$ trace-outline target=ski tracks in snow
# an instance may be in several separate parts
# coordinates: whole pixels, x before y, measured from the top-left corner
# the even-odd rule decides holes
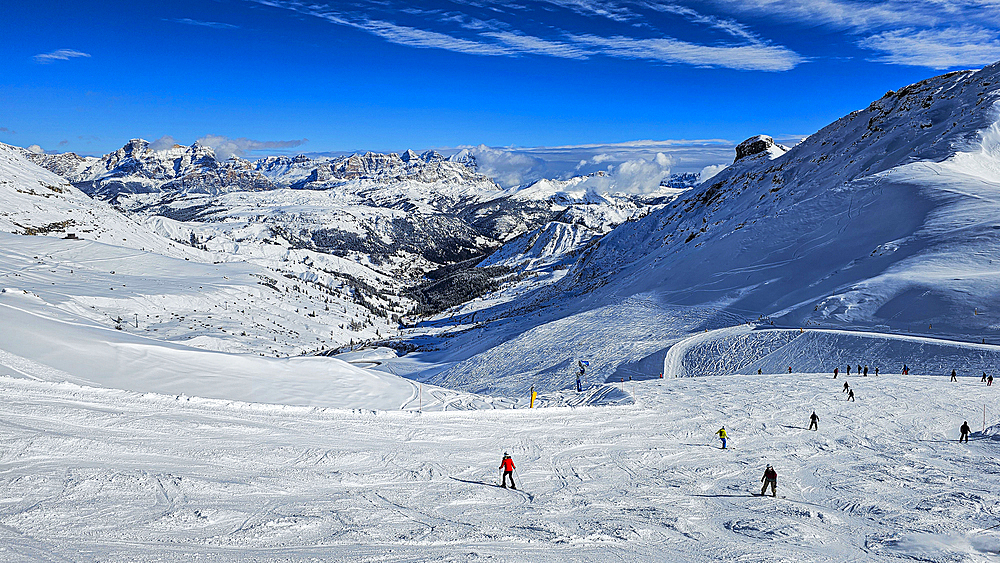
[[[637,406],[429,412],[344,411],[193,400],[0,377],[0,398],[7,408],[0,430],[0,537],[15,561],[92,559],[181,561],[196,552],[206,561],[308,559],[412,561],[431,558],[607,561],[612,560],[889,561],[901,558],[986,561],[1000,551],[1000,534],[984,530],[1000,519],[1000,472],[995,443],[987,439],[960,446],[951,436],[964,414],[979,409],[983,387],[936,378],[890,376],[849,379],[861,392],[856,403],[844,402],[840,382],[816,373],[667,379],[636,382]],[[517,464],[517,491],[497,488],[497,464],[506,449]],[[778,499],[752,497],[767,462],[778,470]],[[730,433],[732,450],[720,450],[712,433],[724,424]],[[820,431],[803,430],[813,409],[820,415]]]

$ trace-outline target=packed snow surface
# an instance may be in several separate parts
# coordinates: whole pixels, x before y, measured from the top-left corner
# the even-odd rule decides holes
[[[794,374],[655,379],[628,385],[637,402],[631,406],[425,413],[354,411],[253,404],[80,387],[72,384],[0,378],[0,476],[0,559],[13,563],[32,561],[429,561],[898,561],[991,561],[1000,554],[1000,517],[1000,444],[976,431],[968,445],[956,442],[958,427],[964,419],[980,432],[985,402],[990,423],[996,421],[996,388],[967,377],[954,384],[941,375],[849,377],[857,402],[846,401],[841,379],[825,374]],[[753,496],[766,463],[777,468],[779,498]],[[515,491],[496,487],[502,452],[510,452],[517,467]],[[713,433],[725,424],[731,449],[721,450]],[[819,415],[819,431],[805,430],[812,411]]]

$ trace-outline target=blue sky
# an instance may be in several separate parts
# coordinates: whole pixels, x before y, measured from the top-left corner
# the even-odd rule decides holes
[[[720,0],[663,2],[658,0],[485,0],[424,2],[378,1],[202,0],[195,2],[4,2],[0,12],[0,142],[94,155],[109,152],[133,137],[186,143],[209,138],[239,154],[444,148],[471,145],[534,147],[621,143],[638,140],[740,140],[759,133],[789,139],[808,134],[893,89],[952,69],[980,67],[1000,59],[1000,1],[986,0],[856,2],[852,0]]]

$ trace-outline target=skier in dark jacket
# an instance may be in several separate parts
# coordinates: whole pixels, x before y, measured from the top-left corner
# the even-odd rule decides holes
[[[846,375],[849,376],[851,372],[851,366],[849,363],[846,368]]]
[[[839,373],[839,368],[835,368],[833,374],[833,379],[837,379],[837,377]]]
[[[817,430],[818,432],[818,422],[819,418],[815,412],[815,410],[810,417],[810,424],[809,429],[812,430]]]
[[[874,372],[875,376],[879,376],[879,369],[877,366],[874,370]]]
[[[986,372],[983,372],[981,380],[981,382],[986,382],[987,378],[987,376]]]
[[[994,376],[990,375],[987,378],[987,386],[991,386],[992,385],[993,377]]]
[[[855,395],[853,389],[851,389],[850,391],[849,389],[848,400],[851,401],[855,401]]]
[[[953,369],[951,373],[951,377],[950,380],[953,381],[957,381],[957,374],[956,370]]]
[[[507,452],[504,452],[500,467],[498,468],[503,471],[501,483],[501,488],[507,488],[506,483],[509,476],[511,488],[516,490],[516,486],[513,479],[513,472],[515,468],[513,461]]]
[[[865,366],[863,370],[864,377],[867,377],[868,373],[868,366]]]
[[[964,441],[968,444],[968,436],[971,430],[967,422],[968,421],[964,421],[962,426],[960,428],[961,435],[959,441],[960,442]]]
[[[843,389],[842,393],[843,392],[848,392],[849,390],[849,384],[845,381]]]
[[[761,495],[763,496],[768,486],[770,486],[772,491],[772,497],[776,496],[776,482],[777,476],[776,472],[771,465],[767,465],[767,466],[761,480],[764,484],[761,491]]]

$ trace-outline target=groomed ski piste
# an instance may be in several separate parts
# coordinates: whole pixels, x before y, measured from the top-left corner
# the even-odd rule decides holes
[[[1000,467],[995,427],[983,432],[983,406],[990,424],[996,419],[996,390],[966,373],[955,383],[944,374],[900,374],[885,369],[878,378],[806,373],[669,378],[627,382],[634,405],[432,412],[329,409],[141,393],[11,377],[0,378],[0,435],[4,446],[0,455],[0,559],[7,561],[428,561],[738,561],[991,561],[1000,550]],[[518,491],[496,487],[502,451],[514,456]],[[778,470],[778,498],[754,496],[767,463]],[[969,444],[958,444],[958,427],[965,419],[975,429]],[[713,433],[725,424],[730,448],[722,451]],[[846,380],[856,392],[856,402],[848,402],[841,388]],[[805,430],[812,411],[819,415],[819,431]]]

